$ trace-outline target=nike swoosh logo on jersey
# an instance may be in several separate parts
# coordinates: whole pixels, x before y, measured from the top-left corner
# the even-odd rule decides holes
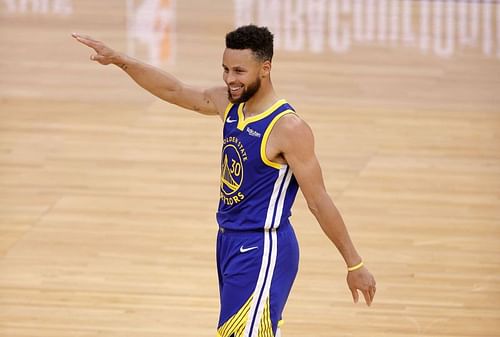
[[[240,249],[240,253],[245,253],[249,251],[251,251],[259,248],[256,246],[245,248],[243,247],[245,246],[241,246]]]
[[[231,117],[228,117],[226,120],[227,123],[233,123],[238,121],[236,120],[232,120]]]

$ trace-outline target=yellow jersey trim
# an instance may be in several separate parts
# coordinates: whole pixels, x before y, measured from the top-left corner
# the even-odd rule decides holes
[[[262,119],[268,116],[272,113],[280,106],[286,103],[287,103],[285,99],[281,99],[276,102],[273,105],[263,112],[254,116],[250,117],[247,119],[245,119],[243,111],[244,104],[240,104],[238,108],[238,121],[237,128],[241,131],[243,131],[246,126],[251,123]]]
[[[225,110],[224,115],[224,123],[230,110],[233,106],[235,104],[231,103],[228,103],[228,104]]]
[[[260,149],[261,157],[262,161],[267,165],[274,168],[279,169],[282,167],[282,164],[277,163],[273,162],[268,158],[266,154],[266,150],[268,138],[274,126],[279,119],[285,115],[295,112],[294,111],[289,109],[280,113],[276,116],[274,118],[268,126],[264,134]]]

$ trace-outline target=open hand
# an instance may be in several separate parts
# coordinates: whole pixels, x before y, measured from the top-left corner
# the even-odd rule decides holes
[[[347,278],[347,282],[350,290],[351,290],[354,302],[357,303],[359,299],[358,289],[363,294],[367,305],[370,306],[374,298],[376,290],[376,284],[375,280],[373,276],[366,267],[362,267],[362,268],[348,273]]]
[[[89,36],[77,34],[77,33],[70,34],[78,41],[83,44],[93,49],[97,53],[90,56],[91,60],[98,62],[103,65],[107,65],[112,63],[117,65],[119,54],[112,49],[107,46],[103,43],[99,41],[95,40]]]

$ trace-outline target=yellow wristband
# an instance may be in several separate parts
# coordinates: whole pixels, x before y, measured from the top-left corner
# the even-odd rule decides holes
[[[354,266],[350,267],[349,267],[346,269],[350,272],[355,271],[363,267],[364,265],[363,261],[358,264]]]

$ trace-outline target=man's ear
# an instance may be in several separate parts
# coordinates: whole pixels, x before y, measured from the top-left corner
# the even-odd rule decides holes
[[[261,78],[269,77],[270,75],[271,70],[272,66],[271,61],[267,60],[262,63],[260,74]]]

